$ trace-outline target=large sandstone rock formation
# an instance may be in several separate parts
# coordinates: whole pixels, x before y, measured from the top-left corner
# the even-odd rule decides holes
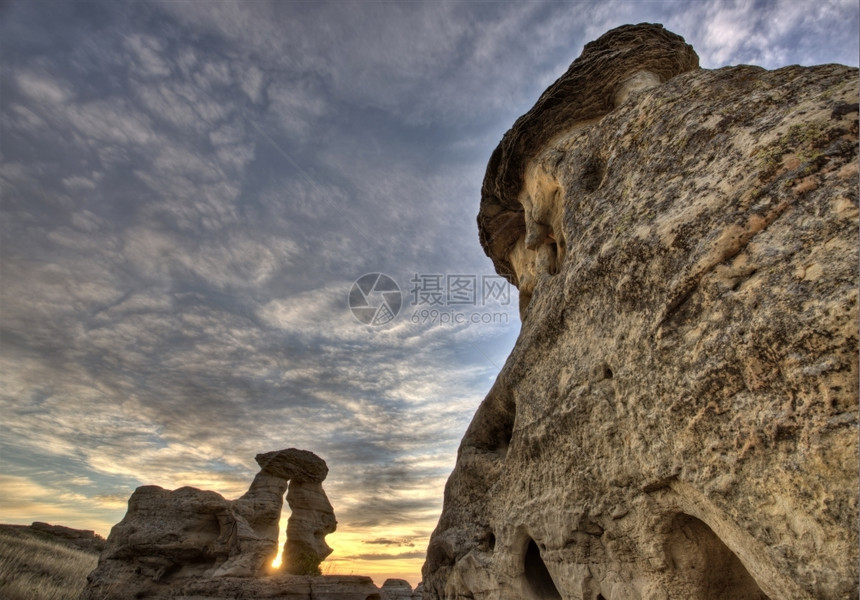
[[[291,511],[287,527],[287,537],[283,553],[284,571],[295,574],[306,574],[318,571],[320,562],[333,551],[325,542],[325,536],[336,531],[336,522],[333,509],[321,485],[328,473],[328,468],[324,461],[311,452],[292,449],[287,451],[270,452],[255,457],[267,475],[290,481],[286,498]]]
[[[858,308],[858,71],[844,66],[788,67],[772,71],[750,66],[699,70],[695,53],[681,38],[654,24],[617,28],[585,47],[583,54],[502,139],[487,168],[478,220],[481,242],[499,272],[520,288],[523,326],[515,347],[464,436],[423,570],[425,597],[453,599],[844,599],[858,594]]]
[[[331,551],[323,539],[337,527],[334,513],[321,484],[328,472],[325,462],[313,453],[304,450],[289,449],[257,455],[256,459],[261,468],[247,492],[237,500],[228,500],[215,492],[186,487],[171,491],[157,486],[141,486],[131,495],[126,516],[112,529],[96,570],[89,575],[84,599],[117,600],[129,598],[214,598],[242,594],[255,597],[334,598],[364,600],[379,596],[379,591],[367,577],[296,577],[292,575],[318,575],[320,563]],[[292,511],[288,524],[284,555],[285,576],[260,578],[268,575],[277,550],[279,523],[285,492]]]

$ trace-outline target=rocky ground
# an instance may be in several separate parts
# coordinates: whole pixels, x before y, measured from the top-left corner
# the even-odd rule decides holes
[[[86,582],[86,577],[96,566],[100,549],[105,541],[91,531],[84,531],[38,523],[31,526],[13,525],[0,525],[0,598],[7,600],[77,600]]]

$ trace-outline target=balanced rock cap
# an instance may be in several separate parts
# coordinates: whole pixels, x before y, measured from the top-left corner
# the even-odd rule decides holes
[[[639,73],[647,73],[662,83],[679,74],[696,69],[699,65],[698,55],[682,37],[665,29],[659,24],[642,23],[637,25],[625,25],[611,30],[585,46],[581,56],[574,60],[566,72],[542,94],[532,109],[519,118],[503,138],[491,156],[483,182],[478,225],[480,241],[485,252],[493,261],[497,272],[518,286],[516,275],[506,255],[519,238],[525,234],[523,208],[518,200],[526,164],[549,139],[577,124],[599,118],[611,112],[624,95],[623,91]]]
[[[325,480],[329,470],[324,460],[310,451],[289,448],[281,450],[258,454],[255,459],[263,471],[268,474],[290,480],[312,483],[319,483]]]

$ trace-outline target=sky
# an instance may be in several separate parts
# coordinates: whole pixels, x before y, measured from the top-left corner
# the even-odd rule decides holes
[[[693,44],[705,69],[743,63],[775,68],[791,64],[859,63],[857,0],[489,2],[112,2],[13,0],[0,3],[0,484],[0,522],[25,524],[37,520],[96,530],[104,535],[124,515],[128,496],[139,485],[196,486],[236,498],[246,490],[257,470],[255,454],[290,447],[312,450],[331,468],[324,485],[338,518],[338,531],[326,539],[335,551],[323,565],[323,573],[399,577],[417,584],[427,542],[441,511],[444,482],[454,465],[459,440],[513,345],[519,330],[516,291],[498,277],[480,247],[475,223],[484,168],[501,136],[594,38],[623,23],[660,22]]]

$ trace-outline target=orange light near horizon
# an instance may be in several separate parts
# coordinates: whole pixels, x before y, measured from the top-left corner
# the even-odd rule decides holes
[[[337,531],[327,536],[326,541],[335,551],[320,565],[323,575],[363,575],[371,577],[376,585],[382,585],[387,578],[398,578],[407,580],[414,588],[420,580],[420,572],[425,558],[403,558],[395,557],[383,559],[367,559],[365,555],[385,551],[366,544],[366,540],[385,536],[398,537],[415,536],[412,528],[394,528],[379,532],[372,529],[352,528],[340,522]],[[283,546],[285,541],[287,520],[289,516],[289,509],[285,508],[283,515],[279,523],[278,553],[271,563],[272,569],[280,569],[283,564]],[[417,540],[414,548],[426,549],[426,540]]]
[[[354,528],[339,522],[337,531],[327,537],[327,541],[334,551],[320,566],[324,575],[362,575],[371,577],[376,585],[381,586],[387,578],[405,579],[414,587],[418,584],[421,578],[421,568],[424,562],[424,553],[428,539],[415,537],[415,527],[387,527],[383,530],[372,528]],[[395,538],[409,538],[414,540],[414,546],[390,547],[369,545],[367,541],[382,537]],[[421,557],[398,557],[397,553],[420,552]],[[391,553],[392,557],[373,556]]]

